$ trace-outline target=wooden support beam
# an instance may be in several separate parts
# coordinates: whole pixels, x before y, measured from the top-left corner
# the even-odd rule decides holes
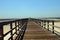
[[[43,28],[43,21],[41,21],[41,24]]]
[[[18,20],[18,27],[19,29],[19,25],[20,25]]]
[[[3,25],[0,25],[0,37],[1,37],[3,38],[0,38],[0,40],[4,40],[5,39],[1,36],[3,35]]]
[[[10,24],[10,29],[12,30],[11,33],[11,40],[13,40],[13,34],[12,25],[12,21]]]
[[[53,24],[52,29],[53,34],[54,32],[54,21],[52,21],[52,26]]]
[[[44,28],[46,28],[46,21],[44,21]]]
[[[17,22],[15,20],[15,26],[16,28],[15,27],[16,34],[17,36]]]
[[[49,21],[47,21],[47,29],[49,32]]]

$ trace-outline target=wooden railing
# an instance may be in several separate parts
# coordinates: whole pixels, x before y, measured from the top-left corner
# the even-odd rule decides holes
[[[27,18],[25,19],[21,19],[13,20],[2,22],[0,22],[0,40],[22,40],[25,32],[28,20]],[[10,30],[6,33],[4,35],[3,29],[4,25],[7,25],[10,24]],[[8,35],[10,32],[10,37],[8,39],[4,39],[4,37]],[[15,23],[15,27],[13,29],[13,23]],[[16,33],[16,37],[15,38],[13,37]],[[14,34],[13,31],[13,30],[15,30]],[[8,29],[8,28],[7,27],[7,29]]]
[[[37,19],[30,19],[41,26],[39,27],[42,27],[46,29],[49,31],[50,31],[55,34],[59,36],[60,38],[60,30],[59,32],[56,30],[54,29],[56,28],[60,29],[60,27],[55,25],[54,26],[55,22],[60,22],[60,21],[56,20],[57,21],[53,20],[49,20]],[[50,28],[51,25],[52,28]],[[49,24],[50,23],[52,24]],[[47,27],[48,28],[46,28],[46,27]]]
[[[27,19],[17,19],[17,20],[10,20],[10,21],[0,22],[0,40],[22,40],[27,26],[28,18]],[[60,32],[58,32],[58,31],[54,30],[56,28],[60,29],[60,27],[57,26],[55,25],[54,25],[55,22],[59,22],[59,21],[54,21],[54,20],[42,20],[42,19],[34,19],[34,18],[28,19],[33,21],[41,26],[40,27],[42,27],[48,30],[48,31],[51,31],[53,33],[57,35],[60,36]],[[7,33],[4,34],[4,30],[3,29],[4,28],[4,25],[7,25],[10,24],[10,30]],[[10,37],[8,39],[4,39],[4,37],[6,37],[7,35],[10,34]],[[15,27],[13,28],[13,23],[15,23]],[[13,33],[13,30],[15,30],[15,32]],[[52,26],[52,29],[49,27]],[[15,38],[13,36],[16,35]],[[52,24],[49,24],[51,22]],[[47,28],[46,28],[47,27]],[[51,30],[50,29],[51,29]],[[52,31],[51,30],[52,30]],[[57,33],[56,32],[57,32]]]

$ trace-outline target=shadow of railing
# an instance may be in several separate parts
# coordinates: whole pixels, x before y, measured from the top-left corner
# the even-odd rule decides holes
[[[22,40],[27,26],[28,19],[27,18],[25,19],[21,19],[13,20],[2,22],[0,22],[0,40]],[[3,30],[4,31],[3,29],[5,24],[6,25],[10,24],[10,30],[6,33],[4,34]],[[10,35],[11,36],[7,39],[4,39],[4,37],[8,35],[9,33]],[[14,24],[15,26],[13,29],[13,23],[16,23]],[[15,38],[12,36],[16,35]],[[14,34],[13,31],[13,30],[15,30]],[[7,29],[8,29],[8,28],[7,27]]]

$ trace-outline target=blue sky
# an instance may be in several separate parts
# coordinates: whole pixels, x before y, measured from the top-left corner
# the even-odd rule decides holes
[[[60,0],[0,0],[0,18],[23,18],[34,17],[38,18],[36,17],[60,17]]]

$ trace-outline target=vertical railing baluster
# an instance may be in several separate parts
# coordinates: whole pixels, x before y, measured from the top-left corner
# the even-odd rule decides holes
[[[40,19],[41,24],[40,25],[42,28],[42,21]]]
[[[11,35],[11,40],[13,40],[13,33],[12,26],[12,22],[10,23]]]
[[[42,28],[43,26],[43,20],[41,24],[42,24]]]
[[[15,20],[15,26],[16,28],[15,27],[16,34],[17,36],[17,22]]]
[[[44,20],[43,22],[43,29],[44,27]]]
[[[40,22],[40,27],[41,25],[41,20]]]
[[[18,22],[18,30],[19,28],[19,20]]]
[[[39,21],[40,27],[41,25],[41,21]]]
[[[1,36],[3,36],[3,25],[0,25],[0,37],[1,37],[3,38],[0,38],[0,40],[4,40],[5,39]]]
[[[44,28],[46,28],[46,21],[44,21]]]
[[[47,29],[49,32],[49,21],[47,21]]]
[[[52,21],[52,26],[53,24],[52,29],[53,34],[54,32],[54,21]]]

